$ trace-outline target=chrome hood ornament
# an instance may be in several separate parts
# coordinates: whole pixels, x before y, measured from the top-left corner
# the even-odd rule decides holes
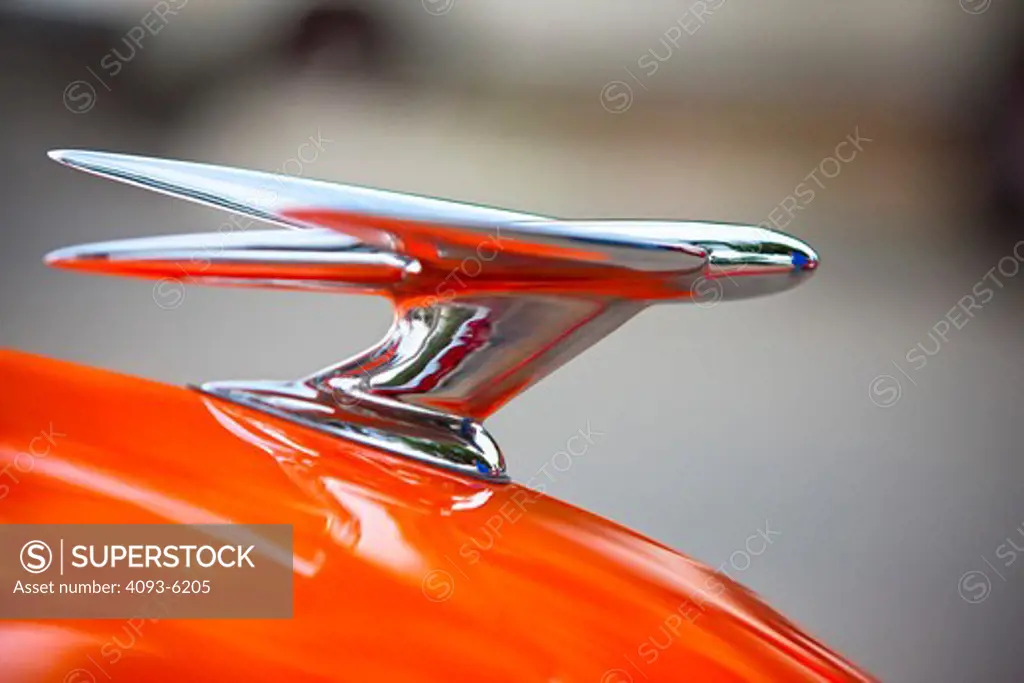
[[[481,422],[499,407],[598,341],[651,303],[730,300],[772,293],[800,284],[818,267],[818,257],[807,245],[787,235],[761,227],[685,221],[566,220],[386,191],[202,164],[88,151],[53,151],[50,156],[67,166],[289,228],[120,240],[61,249],[46,256],[49,265],[93,272],[154,278],[178,277],[194,283],[380,294],[393,300],[397,317],[385,340],[355,357],[297,381],[218,382],[202,384],[197,390],[370,446],[493,481],[507,481],[504,457]]]

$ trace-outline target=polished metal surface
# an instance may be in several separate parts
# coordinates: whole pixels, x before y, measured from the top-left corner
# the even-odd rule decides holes
[[[290,228],[121,240],[62,249],[47,255],[47,262],[58,267],[197,283],[385,294],[395,302],[397,318],[385,340],[362,354],[296,382],[220,382],[201,385],[200,391],[290,419],[363,444],[491,480],[506,479],[503,455],[481,423],[488,415],[627,321],[646,306],[658,302],[712,303],[782,291],[806,279],[818,266],[818,256],[800,240],[763,227],[682,221],[563,220],[386,191],[192,163],[96,152],[60,151],[50,155],[68,166]]]

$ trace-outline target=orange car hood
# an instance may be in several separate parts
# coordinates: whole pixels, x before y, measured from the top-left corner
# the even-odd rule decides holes
[[[486,484],[362,447],[182,388],[9,351],[0,351],[0,468],[7,468],[0,484],[2,523],[287,523],[294,527],[294,616],[291,620],[0,621],[0,681],[99,681],[511,681],[613,683],[636,681],[863,681],[869,678],[805,634],[730,579],[616,524],[519,485]]]

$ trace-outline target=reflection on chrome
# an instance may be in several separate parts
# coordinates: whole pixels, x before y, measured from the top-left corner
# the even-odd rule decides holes
[[[220,382],[203,384],[199,391],[291,420],[364,445],[492,481],[507,481],[504,457],[482,423],[487,416],[655,302],[694,302],[703,305],[783,291],[805,280],[818,268],[818,255],[800,240],[763,227],[687,221],[564,220],[413,195],[208,165],[99,152],[59,151],[50,154],[64,165],[292,229],[121,240],[61,249],[46,256],[51,265],[79,270],[208,284],[376,293],[394,300],[397,319],[385,339],[365,352],[304,379],[290,382]]]

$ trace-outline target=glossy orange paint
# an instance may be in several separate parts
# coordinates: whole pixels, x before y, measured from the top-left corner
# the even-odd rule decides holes
[[[197,681],[507,681],[617,683],[629,681],[862,681],[871,679],[810,638],[730,579],[613,523],[516,484],[494,486],[353,445],[300,426],[180,388],[10,351],[0,351],[0,469],[8,467],[0,483],[0,523],[286,523],[294,526],[294,619],[251,621],[170,620],[129,625],[126,621],[0,621],[0,680],[7,682]],[[49,447],[33,449],[29,447],[40,434],[49,434]]]

